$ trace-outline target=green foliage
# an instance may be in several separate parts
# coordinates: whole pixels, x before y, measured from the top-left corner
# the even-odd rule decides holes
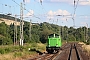
[[[31,29],[31,35],[30,32],[30,24],[31,23],[27,22],[24,21],[23,33],[24,37],[24,43],[29,43],[33,42],[40,43],[38,42],[46,43],[47,39],[47,36],[52,33],[55,33],[60,35],[62,39],[62,40],[66,40],[71,41],[71,40],[78,41],[84,41],[84,43],[87,38],[86,36],[88,35],[88,40],[90,40],[89,35],[90,37],[90,28],[88,28],[88,34],[87,32],[87,28],[86,27],[82,27],[76,28],[72,27],[68,28],[67,26],[59,26],[54,24],[50,24],[46,22],[40,23],[41,24],[35,23],[33,24],[32,22]],[[1,24],[0,22],[0,45],[6,45],[13,44],[14,40],[14,24],[12,24],[9,26],[4,23],[6,22],[2,22]],[[17,40],[19,41],[17,41],[19,44],[20,36],[20,26],[17,26]],[[6,18],[5,16],[1,15],[1,17],[5,17]]]
[[[11,49],[7,47],[8,48],[0,48],[0,54],[3,54],[11,52]]]
[[[11,49],[9,48],[5,48],[5,53],[7,53],[11,52]]]
[[[0,50],[0,54],[4,54],[5,52],[5,50],[1,48]]]
[[[45,28],[41,34],[42,35],[40,40],[42,43],[46,43],[47,39],[49,34],[54,33],[50,30],[46,29]]]
[[[32,42],[40,43],[38,42],[40,42],[39,39],[40,39],[38,35],[32,34],[33,38],[32,36]]]
[[[12,44],[11,35],[10,37],[9,30],[9,26],[6,25],[5,22],[1,22],[3,23],[0,23],[0,36],[1,34],[0,39],[1,37],[0,42],[1,40],[0,44],[6,45],[11,44]]]
[[[7,24],[6,26],[5,22],[2,22],[0,25],[0,34],[3,34],[1,35],[6,36],[7,34]]]
[[[33,47],[37,47],[37,44],[36,43],[32,43],[31,46]]]
[[[3,41],[3,37],[0,36],[0,45],[2,45]]]
[[[14,57],[18,57],[22,56],[22,52],[15,52],[14,55]]]
[[[3,45],[7,45],[12,44],[12,40],[9,38],[7,37],[3,39]]]

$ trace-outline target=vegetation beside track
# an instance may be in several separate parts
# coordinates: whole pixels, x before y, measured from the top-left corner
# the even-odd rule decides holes
[[[1,56],[0,60],[15,60],[13,59],[17,60],[22,59],[26,59],[32,57],[36,55],[38,55],[36,51],[45,52],[45,49],[46,45],[41,43],[32,43],[28,44],[25,44],[23,47],[10,45],[4,46],[0,46],[0,58]],[[30,51],[29,49],[30,47]],[[22,48],[22,49],[21,50],[21,48]]]
[[[79,42],[80,45],[81,43],[83,50],[83,51],[87,52],[88,56],[90,56],[90,45],[87,45],[87,44],[83,42]]]

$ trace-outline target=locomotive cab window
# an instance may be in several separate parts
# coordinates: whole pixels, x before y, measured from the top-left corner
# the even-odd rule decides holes
[[[51,34],[50,33],[49,38],[59,38],[59,35],[57,34]]]
[[[59,35],[55,34],[55,38],[59,38]]]
[[[53,38],[55,36],[52,34],[48,36],[50,37],[48,38]]]

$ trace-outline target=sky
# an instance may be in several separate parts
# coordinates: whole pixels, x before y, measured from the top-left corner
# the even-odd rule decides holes
[[[11,13],[13,17],[14,16],[17,15],[17,18],[20,18],[20,9],[21,3],[23,3],[24,9],[23,13],[23,17],[25,21],[30,21],[31,19],[33,23],[38,23],[47,22],[52,24],[56,24],[61,26],[65,26],[72,27],[70,26],[78,27],[87,26],[85,27],[90,27],[90,0],[11,0],[5,1],[7,0],[4,0],[0,1],[0,14],[6,14]]]

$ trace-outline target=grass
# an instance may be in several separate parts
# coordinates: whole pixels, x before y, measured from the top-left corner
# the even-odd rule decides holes
[[[83,45],[82,46],[83,50],[87,52],[88,55],[90,55],[90,45],[86,45],[84,42],[80,42],[78,43]]]
[[[19,46],[8,45],[6,46],[0,46],[0,60],[13,60],[13,59],[17,60],[29,58],[35,56],[33,55],[37,55],[36,51],[35,51],[32,49],[38,50],[42,52],[46,51],[45,50],[46,45],[45,44],[37,43],[31,43],[29,44],[25,44],[23,47]],[[30,47],[30,51],[28,50]],[[21,50],[21,48],[22,48],[22,49]]]
[[[8,54],[2,54],[4,55],[0,54],[0,60],[8,60],[13,58],[12,54],[10,53]],[[10,55],[11,55],[11,56],[10,57]]]

